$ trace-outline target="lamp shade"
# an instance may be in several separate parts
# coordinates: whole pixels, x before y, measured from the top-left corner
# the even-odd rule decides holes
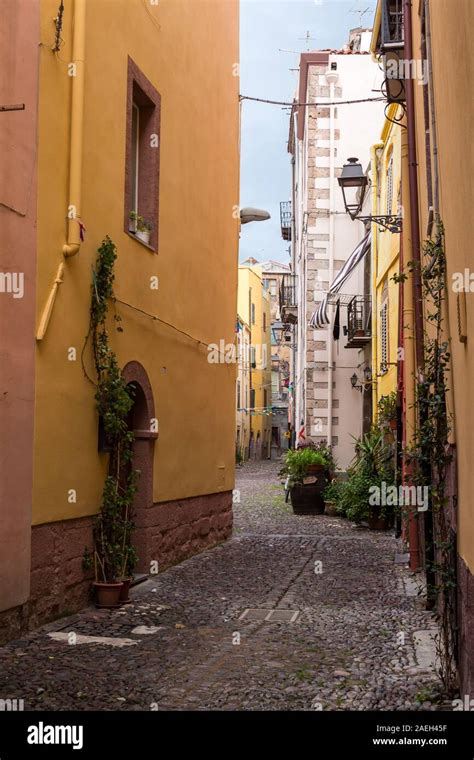
[[[338,183],[342,189],[344,201],[345,209],[352,219],[355,219],[360,212],[363,204],[365,193],[368,183],[368,179],[362,168],[360,163],[357,158],[351,156],[343,167],[341,174],[338,178]]]

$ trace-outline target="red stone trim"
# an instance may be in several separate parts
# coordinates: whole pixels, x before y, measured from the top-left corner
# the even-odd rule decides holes
[[[231,536],[233,523],[232,500],[232,491],[184,499],[176,501],[155,503],[136,519],[135,537],[140,554],[139,571],[149,573],[151,562],[157,561],[160,571],[185,559],[201,551],[224,541]]]
[[[150,111],[150,119],[145,131],[140,137],[139,152],[139,170],[142,180],[140,187],[138,210],[139,214],[153,223],[153,228],[150,238],[150,245],[142,244],[157,253],[159,237],[159,188],[161,137],[160,125],[161,119],[161,95],[129,56],[127,75],[126,128],[125,163],[124,218],[124,230],[129,236],[129,216],[131,209],[132,190],[131,171],[132,106],[134,99],[142,102],[144,107],[151,103],[154,107]],[[159,147],[150,147],[150,134],[158,134]]]

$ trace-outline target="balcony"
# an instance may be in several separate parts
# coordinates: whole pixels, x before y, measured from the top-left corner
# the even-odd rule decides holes
[[[280,202],[281,232],[283,239],[287,241],[291,241],[292,235],[291,236],[292,220],[292,206],[291,201]]]
[[[297,321],[297,275],[285,274],[282,278],[280,287],[279,300],[281,319],[282,322],[288,324],[295,324]]]
[[[345,348],[361,348],[371,341],[371,298],[368,294],[363,296],[354,296],[348,305],[347,343]]]
[[[403,50],[404,44],[403,11],[402,0],[382,0],[382,5],[380,37],[380,49],[383,54],[391,50],[395,50],[399,51]]]
[[[384,86],[386,96],[388,103],[403,103],[406,99],[404,80],[407,76],[411,76],[410,72],[405,72],[405,67],[411,63],[404,60],[404,36],[402,0],[382,0],[381,26],[380,27],[379,48],[382,55],[385,75]]]

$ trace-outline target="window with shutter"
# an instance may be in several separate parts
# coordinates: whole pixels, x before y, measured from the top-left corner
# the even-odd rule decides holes
[[[393,158],[391,158],[388,166],[387,175],[387,183],[386,206],[386,214],[390,215],[394,212],[392,211],[393,205]]]
[[[388,371],[388,303],[386,302],[382,304],[380,313],[381,339],[380,366],[380,372],[383,374]]]

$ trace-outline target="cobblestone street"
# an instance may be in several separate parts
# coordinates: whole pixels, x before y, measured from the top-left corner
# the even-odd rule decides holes
[[[436,696],[437,680],[430,662],[430,632],[435,628],[431,614],[425,611],[406,567],[395,562],[395,555],[402,550],[391,533],[376,533],[352,526],[347,520],[325,516],[294,516],[277,477],[278,465],[266,462],[239,468],[236,482],[242,499],[235,507],[234,538],[158,575],[132,591],[132,604],[113,612],[90,608],[73,617],[56,622],[0,649],[0,697],[24,699],[25,709],[190,710],[296,710],[435,709],[431,702]],[[108,637],[100,643],[82,637]]]

